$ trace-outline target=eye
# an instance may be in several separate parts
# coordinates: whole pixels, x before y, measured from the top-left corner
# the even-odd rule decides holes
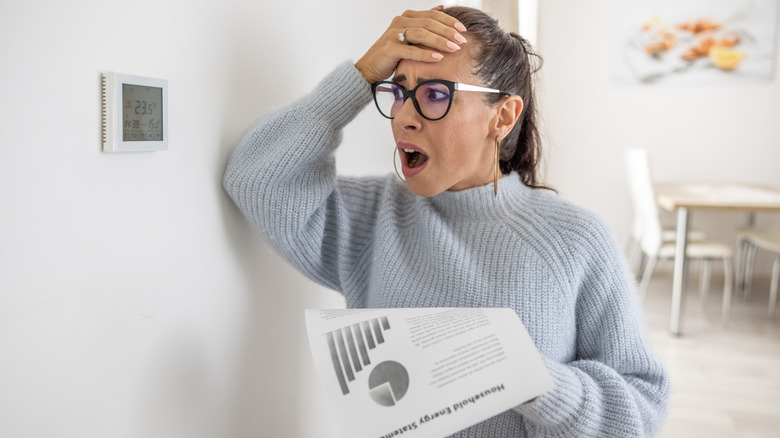
[[[446,91],[433,88],[428,88],[426,91],[426,100],[432,103],[436,103],[446,101],[449,99],[449,95]]]
[[[402,90],[398,87],[393,87],[391,92],[394,99],[395,100],[402,100],[403,98],[403,94]]]
[[[421,88],[422,95],[421,97],[427,102],[433,104],[437,104],[449,102],[450,98],[450,94],[448,89],[440,84],[435,83],[431,83]],[[419,92],[417,96],[420,96]]]

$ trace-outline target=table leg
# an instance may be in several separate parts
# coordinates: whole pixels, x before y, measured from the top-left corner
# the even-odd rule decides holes
[[[746,286],[746,275],[747,261],[746,256],[751,245],[750,241],[745,239],[738,239],[736,250],[736,293],[742,296],[742,298],[746,298],[745,290]],[[755,227],[756,221],[756,211],[749,211],[747,214],[744,229],[749,230]]]
[[[676,245],[674,265],[673,287],[671,312],[670,333],[675,336],[681,335],[681,321],[683,306],[684,293],[687,286],[687,262],[686,257],[687,237],[689,222],[689,213],[687,208],[682,207],[678,208],[676,234]]]
[[[756,215],[755,211],[751,211],[747,213],[746,224],[746,228],[749,229],[754,228],[756,223]]]

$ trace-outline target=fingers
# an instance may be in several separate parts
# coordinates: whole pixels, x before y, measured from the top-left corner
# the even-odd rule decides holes
[[[466,38],[452,28],[444,27],[440,24],[432,24],[427,22],[425,23],[409,23],[413,25],[405,28],[404,35],[405,39],[408,43],[422,46],[447,53],[452,53],[461,49],[461,45],[467,42]],[[435,27],[437,30],[430,30]]]
[[[453,52],[459,49],[460,45],[467,42],[466,38],[461,33],[466,31],[465,26],[453,17],[437,10],[428,11],[407,11],[394,19],[390,29],[396,28],[405,33],[405,38],[408,43],[424,45],[433,49],[449,52]]]
[[[435,62],[443,59],[443,54],[412,45],[408,45],[403,51],[399,57],[399,59],[404,59],[416,61],[427,62]]]
[[[426,11],[422,11],[406,10],[400,17],[417,18],[431,18],[449,27],[454,28],[460,32],[466,32],[465,26],[452,16],[441,12],[442,6],[437,6],[436,8]]]
[[[456,19],[442,12],[440,6],[431,10],[423,11],[406,11],[402,15],[395,17],[387,30],[355,65],[366,78],[370,82],[382,80],[392,75],[398,63],[404,59],[427,62],[436,62],[443,59],[443,53],[452,53],[461,49],[461,45],[467,42],[466,38],[461,34],[466,31],[465,26]],[[398,37],[403,33],[403,41]]]
[[[407,48],[405,52],[400,53],[397,60],[406,59],[418,61],[435,62],[443,59],[442,53],[453,53],[461,49],[461,44],[468,42],[461,32],[465,32],[465,26],[453,17],[436,10],[428,11],[407,11],[394,19],[387,33],[404,34],[404,44],[412,44],[415,48]]]

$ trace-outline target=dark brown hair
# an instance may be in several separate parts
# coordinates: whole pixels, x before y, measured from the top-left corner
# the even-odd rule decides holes
[[[542,59],[533,49],[529,42],[516,33],[508,33],[499,26],[497,21],[480,10],[464,7],[444,8],[444,12],[460,21],[467,29],[465,35],[471,44],[476,44],[468,48],[475,68],[474,73],[484,86],[501,90],[520,96],[524,104],[523,110],[514,127],[502,141],[500,147],[499,164],[502,175],[517,171],[521,179],[527,186],[535,188],[547,188],[540,183],[538,174],[541,160],[541,142],[537,124],[537,113],[532,76],[541,68]],[[492,105],[501,101],[505,95],[484,93],[487,103]]]

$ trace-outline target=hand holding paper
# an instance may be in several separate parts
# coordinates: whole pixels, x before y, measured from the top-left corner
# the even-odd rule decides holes
[[[401,435],[416,437],[444,437],[519,405],[551,389],[553,384],[540,356],[518,317],[511,309],[489,308],[394,308],[375,309],[306,310],[306,319],[313,358],[319,375],[345,437],[387,437]]]

